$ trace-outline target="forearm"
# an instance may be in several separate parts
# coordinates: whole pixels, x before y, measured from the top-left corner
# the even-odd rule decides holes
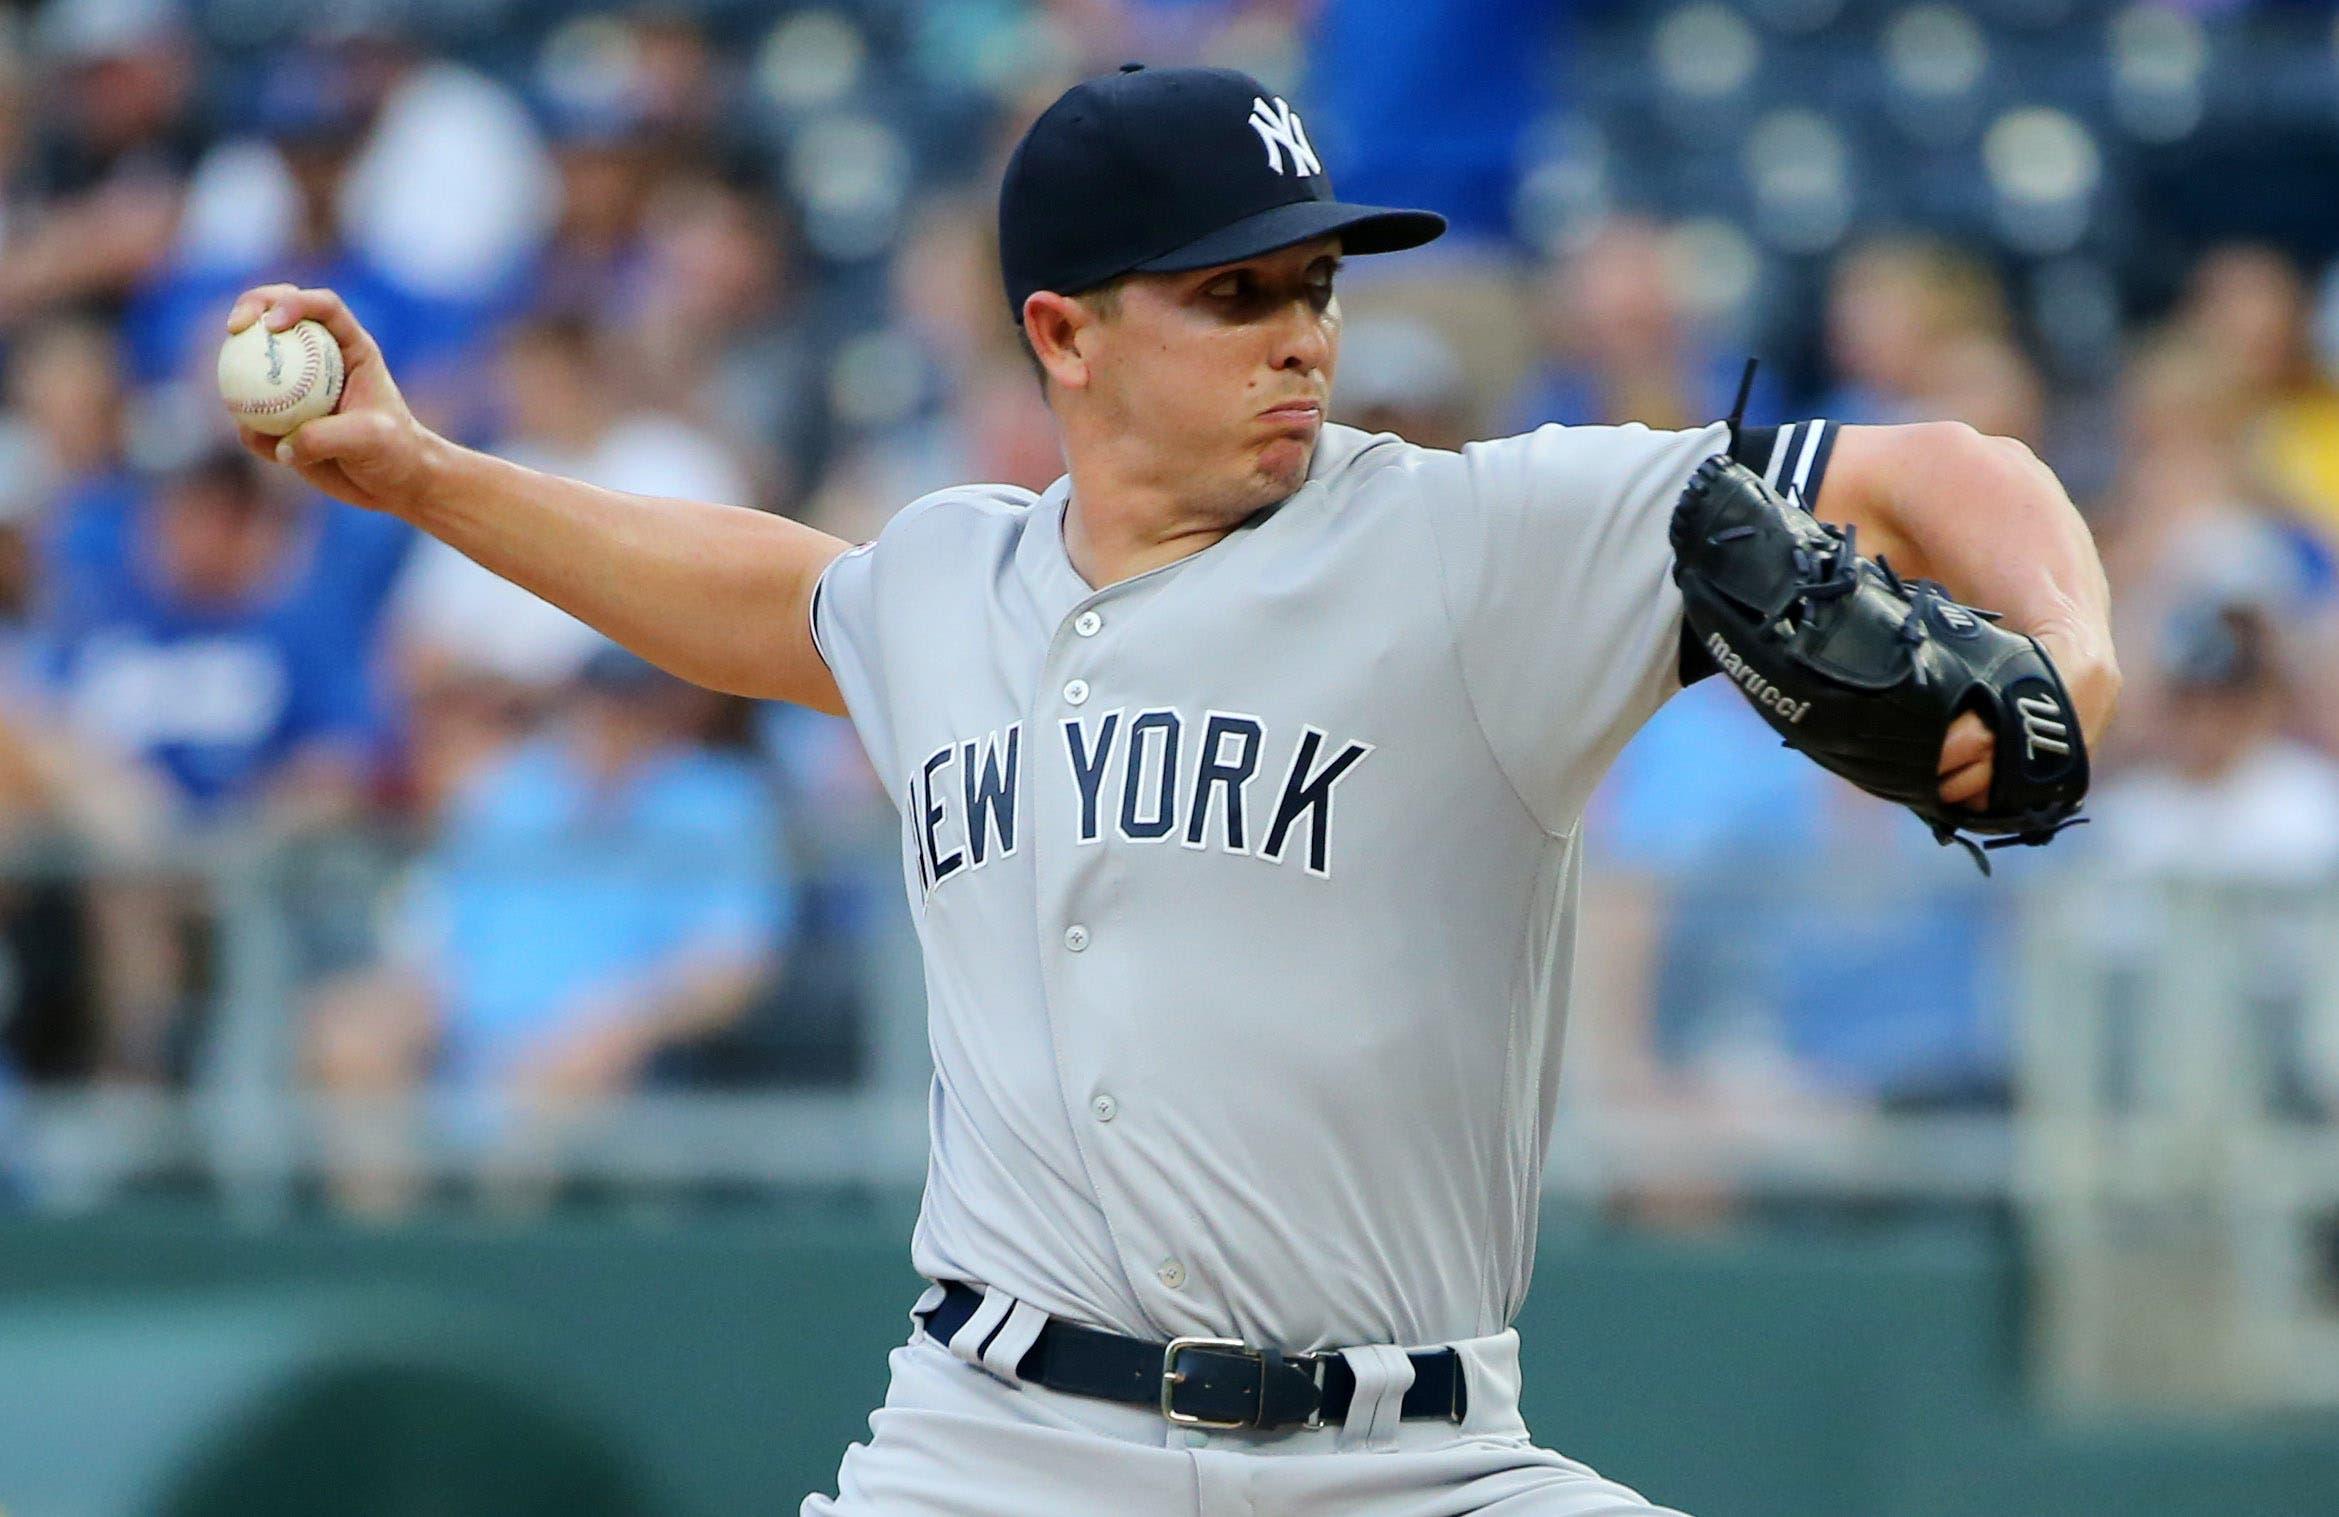
[[[842,698],[811,637],[808,612],[818,575],[847,545],[801,524],[738,507],[624,494],[540,473],[458,447],[421,426],[399,392],[374,339],[334,292],[274,283],[247,290],[228,314],[231,335],[260,322],[271,332],[285,332],[304,319],[321,323],[340,350],[345,378],[334,411],[303,422],[281,438],[255,431],[256,412],[242,415],[238,435],[247,448],[296,470],[308,484],[336,498],[413,522],[494,573],[562,608],[658,666],[707,688],[842,713]]]
[[[1863,552],[1884,550],[1901,573],[1938,580],[1962,601],[2002,613],[2008,625],[2027,632],[2109,638],[2109,590],[2091,534],[2054,473],[2023,444],[1950,423],[1891,428],[1845,428],[1828,485],[1862,483],[1865,509],[1845,513],[1862,524]],[[1822,517],[1835,515],[1832,499],[1821,508]]]
[[[1843,429],[1817,507],[1821,518],[1858,525],[1862,553],[1885,555],[1902,574],[1938,580],[1957,600],[2002,614],[2006,626],[2036,636],[2067,683],[2090,742],[2099,738],[2117,703],[2121,681],[2112,640],[2108,584],[2090,532],[2054,473],[2018,441],[1985,436],[1958,422]]]
[[[810,640],[806,611],[818,574],[847,544],[798,522],[743,507],[627,494],[544,473],[442,442],[413,501],[401,503],[400,514],[491,571],[533,592],[679,677],[732,694],[794,702],[837,713],[842,703]]]

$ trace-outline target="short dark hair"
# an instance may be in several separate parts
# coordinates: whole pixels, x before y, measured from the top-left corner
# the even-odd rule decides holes
[[[1118,314],[1122,292],[1128,276],[1122,275],[1077,293],[1074,297],[1086,304],[1097,314],[1108,318]],[[1023,351],[1044,394],[1049,376],[1031,341],[1019,311],[1016,315],[1016,333]]]

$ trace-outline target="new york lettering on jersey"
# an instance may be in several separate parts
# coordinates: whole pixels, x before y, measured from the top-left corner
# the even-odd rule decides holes
[[[1335,789],[1374,748],[1356,739],[1336,744],[1319,726],[1302,725],[1275,775],[1260,776],[1269,733],[1259,717],[1214,711],[1194,719],[1167,705],[1131,713],[1118,709],[1060,722],[1061,757],[1075,781],[1079,803],[1076,817],[1030,817],[1029,825],[1051,827],[1085,845],[1110,840],[1142,844],[1177,837],[1186,848],[1219,850],[1277,864],[1294,854],[1307,874],[1328,879],[1332,868]],[[1022,723],[993,732],[936,748],[918,768],[910,801],[919,878],[928,894],[961,871],[1016,852],[1022,755]]]

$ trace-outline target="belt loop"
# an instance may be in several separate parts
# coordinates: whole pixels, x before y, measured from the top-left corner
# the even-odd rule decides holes
[[[1414,1381],[1414,1368],[1405,1350],[1385,1344],[1340,1349],[1355,1377],[1355,1390],[1334,1448],[1341,1452],[1393,1449],[1401,1419],[1403,1397]]]
[[[950,1339],[948,1346],[954,1355],[970,1365],[980,1366],[983,1345],[1017,1302],[1012,1296],[994,1287],[985,1286],[982,1301],[968,1319]]]
[[[983,1367],[1010,1385],[1022,1386],[1018,1366],[1049,1319],[1045,1312],[1028,1302],[1016,1300],[1004,1324],[983,1351],[980,1361]]]
[[[1522,1387],[1517,1330],[1506,1327],[1501,1333],[1454,1345],[1462,1427],[1472,1431],[1509,1435],[1524,1432],[1526,1426],[1520,1419],[1518,1405]]]

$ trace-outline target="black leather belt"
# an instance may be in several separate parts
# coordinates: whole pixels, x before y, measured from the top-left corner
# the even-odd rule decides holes
[[[1016,1366],[1017,1377],[1056,1391],[1157,1408],[1170,1421],[1185,1426],[1271,1430],[1295,1426],[1312,1428],[1344,1420],[1356,1392],[1353,1369],[1337,1351],[1287,1354],[1230,1340],[1182,1337],[1164,1345],[1050,1318]],[[1459,1355],[1449,1347],[1408,1354],[1415,1375],[1401,1402],[1401,1418],[1462,1421],[1467,1409],[1467,1386]],[[946,1345],[981,1305],[982,1292],[955,1281],[944,1282],[945,1300],[922,1318],[927,1334]]]

